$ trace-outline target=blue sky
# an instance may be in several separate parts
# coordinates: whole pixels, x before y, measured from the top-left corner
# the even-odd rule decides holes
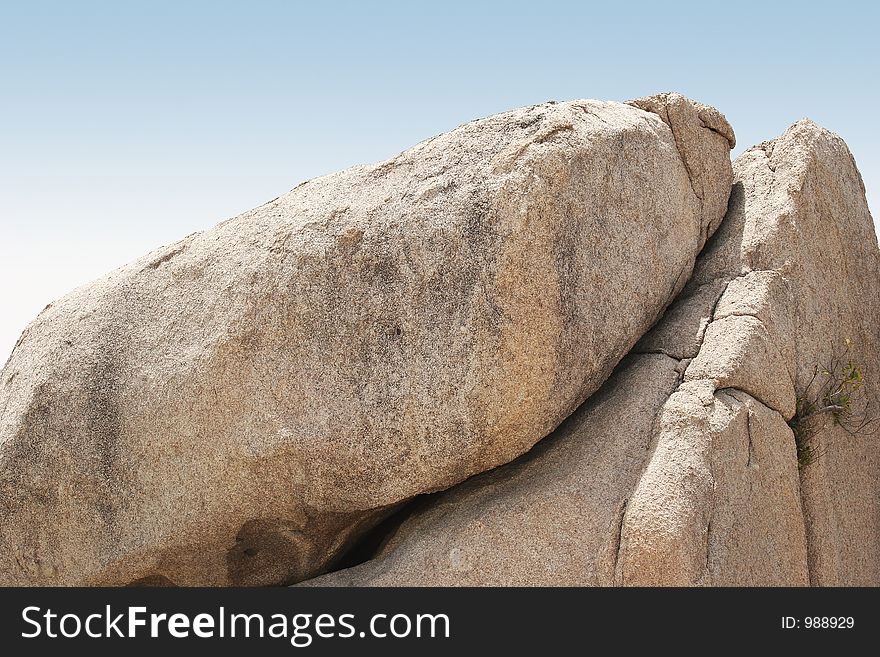
[[[860,165],[873,209],[880,203],[880,152],[875,118],[878,101],[878,3],[837,1],[822,8],[804,2],[477,2],[99,2],[0,2],[0,281],[0,364],[29,320],[52,299],[148,251],[271,199],[305,179],[357,164],[383,159],[425,138],[480,116],[549,99],[592,98],[623,100],[663,90],[676,90],[723,110],[737,132],[738,149],[775,136],[804,115],[844,136]]]

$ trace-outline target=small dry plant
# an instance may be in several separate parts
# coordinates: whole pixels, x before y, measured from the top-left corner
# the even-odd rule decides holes
[[[828,443],[819,444],[817,436],[830,420],[853,437],[875,434],[880,426],[880,417],[869,416],[862,365],[850,358],[851,340],[847,339],[843,351],[832,349],[832,356],[827,364],[817,364],[814,374],[806,387],[797,398],[796,414],[789,423],[794,433],[799,466],[803,468],[817,461],[828,450]]]

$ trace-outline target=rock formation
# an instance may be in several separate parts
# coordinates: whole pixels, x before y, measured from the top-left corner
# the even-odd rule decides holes
[[[880,450],[867,422],[880,416],[880,254],[861,179],[842,139],[806,120],[796,123],[780,138],[745,151],[734,164],[735,179],[729,210],[680,297],[617,369],[609,381],[550,436],[522,458],[426,500],[389,534],[373,560],[309,581],[308,585],[880,585]]]
[[[0,584],[44,585],[154,583],[223,585],[291,583],[324,572],[367,529],[412,496],[446,488],[523,455],[592,395],[688,282],[698,252],[719,224],[730,192],[732,131],[719,112],[673,93],[624,104],[592,101],[549,103],[472,122],[383,162],[312,180],[268,204],[145,257],[53,303],[25,331],[0,376]],[[639,560],[662,541],[640,535],[635,513],[647,514],[656,491],[634,460],[625,485],[618,455],[607,463],[609,527],[623,515],[622,580],[643,571]],[[619,454],[628,453],[641,434],[640,459],[647,459],[652,410],[672,391],[680,364],[667,356],[648,356],[638,363],[657,388],[629,399],[642,411],[614,413]],[[732,391],[724,400],[739,423],[747,406],[773,426],[776,409]],[[710,398],[719,358],[713,355],[691,387]],[[726,382],[772,405],[781,401],[747,385],[731,360]],[[709,507],[703,477],[687,502],[698,516]],[[824,479],[813,482],[817,501],[838,504]],[[638,483],[642,501],[622,512],[618,502]],[[598,540],[574,515],[567,519],[585,542]],[[702,521],[682,518],[682,532],[701,532]],[[768,387],[791,403],[791,392],[774,381]],[[577,536],[551,537],[572,552]],[[489,540],[483,547],[503,561],[502,547]],[[842,188],[840,203],[849,210],[849,188]],[[693,454],[702,468],[711,449]],[[585,579],[574,570],[559,582]],[[757,254],[767,236],[755,234]]]
[[[880,384],[880,253],[858,170],[843,140],[806,119],[729,163],[734,134],[720,112],[674,93],[623,103],[589,101],[549,103],[474,121],[382,162],[313,180],[259,208],[141,259],[51,304],[26,330],[0,376],[0,584],[422,585],[880,585]]]

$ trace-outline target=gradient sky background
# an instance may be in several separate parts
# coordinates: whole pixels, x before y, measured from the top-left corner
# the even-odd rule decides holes
[[[49,301],[155,248],[269,200],[309,178],[353,165],[384,159],[417,142],[473,118],[551,99],[593,98],[621,100],[673,89],[721,109],[736,129],[737,150],[778,135],[791,123],[805,115],[844,136],[858,161],[873,209],[880,207],[880,153],[876,114],[880,101],[877,2],[836,2],[818,8],[802,2],[527,2],[185,2],[0,2],[0,342],[2,364],[24,327]]]

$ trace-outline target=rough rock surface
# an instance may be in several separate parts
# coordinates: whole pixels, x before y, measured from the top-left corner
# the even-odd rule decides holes
[[[601,390],[521,460],[473,478],[433,498],[404,522],[374,560],[306,582],[310,585],[467,585],[613,585],[620,522],[626,500],[638,479],[649,450],[656,411],[678,384],[677,362],[664,355],[650,354],[629,357]]]
[[[121,584],[135,581],[186,584],[264,584],[296,581],[324,571],[360,533],[406,498],[447,487],[519,456],[548,434],[597,388],[685,285],[702,244],[718,224],[730,190],[732,132],[719,113],[673,93],[627,104],[591,101],[548,103],[469,123],[383,162],[309,181],[266,205],[163,249],[74,292],[46,309],[23,334],[0,378],[0,584]]]
[[[736,179],[727,217],[699,259],[693,275],[682,295],[603,387],[550,437],[516,462],[474,478],[426,502],[393,531],[372,561],[307,582],[311,585],[623,584],[628,585],[880,585],[880,455],[874,435],[847,433],[829,414],[820,415],[818,433],[810,439],[822,450],[818,460],[799,468],[795,437],[789,424],[796,412],[796,399],[810,398],[813,375],[851,345],[845,357],[862,366],[867,384],[854,401],[868,417],[880,417],[880,255],[860,176],[850,153],[840,138],[806,120],[794,124],[782,137],[746,151],[734,164]]]

